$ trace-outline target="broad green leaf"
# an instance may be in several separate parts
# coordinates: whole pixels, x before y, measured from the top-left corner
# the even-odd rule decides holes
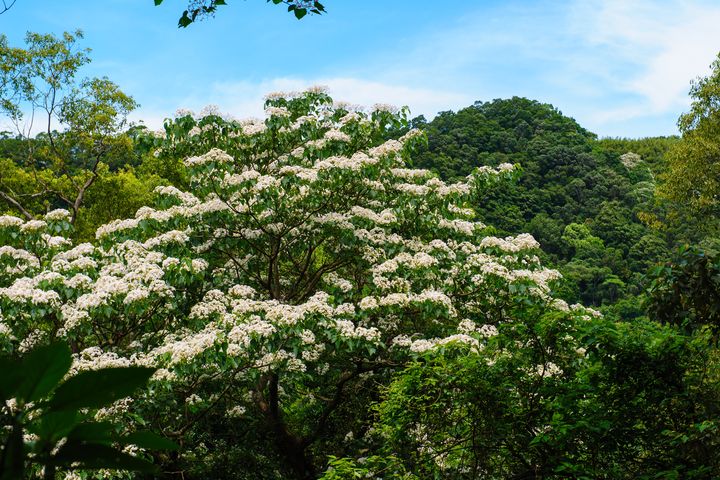
[[[154,0],[155,7],[156,6],[160,6],[158,5],[162,4],[163,0]]]
[[[7,439],[5,444],[2,449],[2,456],[0,459],[0,480],[16,480],[24,478],[24,462],[25,458],[22,429],[19,425],[15,425]]]
[[[119,439],[119,442],[126,444],[135,445],[141,448],[152,450],[176,450],[180,447],[176,443],[153,432],[149,431],[137,431]]]
[[[74,411],[61,411],[59,412],[46,412],[36,421],[32,422],[28,427],[29,431],[36,434],[42,439],[52,441],[58,440],[68,434],[74,427],[78,420],[78,413]]]
[[[180,19],[179,18],[178,26],[184,28],[191,24],[193,21],[188,15],[188,11],[184,11]]]
[[[0,376],[0,401],[6,400],[14,397],[17,390],[24,378],[18,363],[8,358],[0,358],[0,372],[3,372]]]
[[[108,422],[87,422],[76,425],[74,429],[67,435],[68,441],[72,441],[99,444],[109,444],[116,440],[115,435],[115,431],[116,425]]]
[[[28,402],[36,401],[49,393],[60,381],[69,370],[72,362],[71,353],[67,345],[63,343],[57,343],[37,348],[28,354],[22,362],[20,370],[24,378],[16,393],[17,397],[21,398]]]
[[[82,372],[63,383],[56,391],[49,403],[50,410],[63,410],[85,408],[98,408],[130,395],[136,390],[144,385],[153,374],[156,369],[143,367],[118,367]]]

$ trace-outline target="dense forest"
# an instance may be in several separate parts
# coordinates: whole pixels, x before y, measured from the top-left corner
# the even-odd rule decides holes
[[[2,112],[18,126],[28,104],[47,117],[45,132],[4,132],[0,138],[0,392],[2,398],[0,478],[133,478],[232,479],[717,478],[720,474],[720,384],[717,343],[720,330],[720,258],[718,254],[717,201],[720,62],[691,89],[692,109],[680,119],[681,137],[599,138],[549,104],[518,97],[482,102],[427,120],[383,104],[366,110],[335,102],[323,88],[267,95],[265,120],[238,121],[213,110],[177,113],[158,133],[126,121],[137,103],[106,78],[74,80],[89,52],[75,48],[81,33],[62,36],[29,34],[26,49],[11,49],[2,36]]]

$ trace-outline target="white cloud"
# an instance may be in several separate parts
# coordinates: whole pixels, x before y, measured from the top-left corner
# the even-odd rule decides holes
[[[440,111],[465,106],[473,101],[468,95],[449,91],[439,91],[435,89],[410,87],[357,78],[343,77],[334,77],[310,79],[294,78],[287,77],[267,80],[259,82],[231,81],[214,83],[204,95],[188,96],[180,101],[176,108],[185,108],[198,111],[208,104],[217,104],[222,112],[237,118],[263,117],[264,96],[274,91],[299,91],[313,85],[323,85],[328,87],[330,95],[336,100],[369,107],[376,103],[385,103],[397,106],[409,106],[412,116],[423,114],[427,117],[432,117]],[[132,116],[136,121],[142,119],[145,125],[151,128],[160,128],[164,118],[172,116],[174,110],[163,113],[161,109],[154,107],[146,109],[142,108]]]
[[[595,60],[600,68],[615,69],[619,77],[614,87],[622,92],[637,95],[641,101],[612,110],[626,118],[681,110],[689,104],[688,93],[690,80],[708,73],[708,67],[715,57],[720,47],[720,5],[707,3],[672,0],[662,2],[610,0],[598,0],[589,2],[578,2],[570,18],[575,27],[575,32],[586,44],[589,49],[599,54]],[[612,117],[606,112],[598,112],[597,117]],[[624,71],[617,69],[622,64]]]

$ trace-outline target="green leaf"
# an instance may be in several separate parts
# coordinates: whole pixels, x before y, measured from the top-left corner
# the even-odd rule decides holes
[[[184,11],[180,19],[179,20],[178,25],[179,29],[180,27],[184,28],[191,24],[193,21],[188,15],[188,11]]]
[[[78,421],[78,414],[74,411],[61,411],[59,412],[46,412],[40,417],[39,421],[34,422],[27,427],[29,431],[38,435],[41,439],[51,441],[59,440],[70,432]]]
[[[163,0],[154,0],[155,7],[156,6],[160,6],[158,5],[162,4]]]
[[[307,14],[307,10],[303,8],[296,8],[295,10],[294,8],[294,13],[297,19],[301,19]]]
[[[136,390],[145,385],[156,369],[143,367],[119,367],[82,372],[63,383],[56,391],[49,403],[50,410],[63,410],[85,408],[98,408],[130,395]]]
[[[115,435],[115,431],[116,425],[108,422],[86,422],[78,425],[67,435],[68,441],[72,441],[97,444],[109,444],[116,440]]]
[[[82,469],[113,469],[152,473],[157,472],[158,468],[148,461],[141,458],[135,457],[105,445],[79,442],[67,442],[50,461],[53,465],[64,466],[72,464],[75,468]]]
[[[0,480],[15,480],[24,478],[24,464],[25,458],[22,429],[19,425],[15,425],[11,433],[8,437],[2,451],[2,458],[0,458]]]
[[[135,445],[141,448],[152,450],[178,450],[179,446],[174,442],[155,433],[150,431],[137,431],[119,439],[119,442],[124,444]]]
[[[60,381],[69,370],[72,362],[71,353],[67,345],[63,343],[55,343],[48,346],[40,347],[34,350],[24,359],[20,368],[20,374],[25,377],[15,393],[17,397],[29,402],[36,401],[49,393]]]
[[[0,376],[0,402],[14,397],[17,390],[24,379],[18,363],[8,358],[0,358],[0,372],[3,372]]]

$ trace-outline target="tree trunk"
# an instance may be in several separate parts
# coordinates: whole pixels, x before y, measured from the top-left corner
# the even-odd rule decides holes
[[[267,402],[263,401],[260,402],[260,408],[265,412],[270,423],[275,437],[275,445],[293,472],[294,476],[297,480],[311,480],[316,478],[315,468],[306,452],[306,444],[300,436],[296,435],[289,431],[282,417],[279,405],[279,398],[278,394],[279,382],[279,378],[277,374],[273,373],[266,379],[268,390]]]
[[[281,423],[275,424],[276,444],[279,450],[285,458],[288,464],[294,473],[294,477],[298,480],[311,480],[316,478],[315,469],[313,464],[306,454],[305,447],[301,439],[287,431],[285,425]]]

